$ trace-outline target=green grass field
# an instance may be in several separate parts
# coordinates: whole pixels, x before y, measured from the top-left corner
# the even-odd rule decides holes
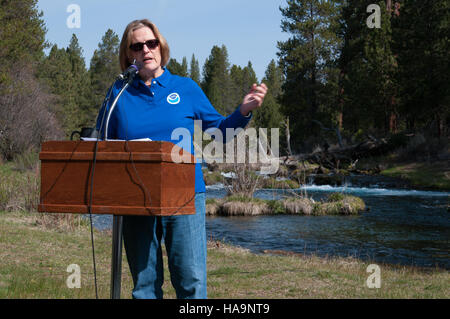
[[[351,258],[324,258],[279,252],[275,254],[254,254],[244,249],[216,241],[208,241],[208,298],[254,298],[275,299],[292,298],[297,299],[310,298],[449,298],[450,276],[448,271],[440,269],[423,269],[379,264],[381,284],[380,288],[368,288],[367,281],[371,273],[366,271],[370,263]],[[96,298],[95,293],[90,232],[86,222],[72,223],[68,226],[61,222],[58,227],[48,228],[37,213],[11,212],[0,212],[0,298],[87,299]],[[100,298],[110,298],[111,233],[94,231],[98,292]],[[122,289],[122,298],[131,298],[132,282],[124,253],[123,262]],[[72,264],[80,266],[81,280],[81,288],[68,288],[66,281],[73,274],[67,271],[67,267]],[[172,287],[165,257],[165,298],[176,298]]]
[[[402,178],[410,181],[413,187],[425,188],[431,188],[441,190],[450,190],[450,172],[448,163],[441,162],[430,165],[419,163],[409,163],[392,165],[392,166],[382,171],[381,174],[386,176]]]

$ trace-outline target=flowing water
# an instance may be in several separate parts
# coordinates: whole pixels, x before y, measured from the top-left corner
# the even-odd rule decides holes
[[[449,204],[450,193],[400,189],[389,189],[374,187],[339,187],[309,185],[295,191],[305,193],[317,201],[334,192],[340,192],[357,196],[363,199],[369,209],[356,216],[294,216],[290,215],[246,217],[209,217],[207,221],[207,231],[213,238],[223,240],[259,253],[263,250],[282,250],[308,254],[312,253],[321,256],[350,256],[376,262],[431,267],[437,266],[441,268],[450,269],[450,212],[446,211]],[[278,199],[289,194],[281,190],[261,190],[256,192],[255,196],[264,199]],[[208,197],[222,197],[226,193],[222,187],[208,187]]]
[[[351,256],[373,262],[443,268],[450,269],[450,213],[448,209],[450,192],[428,191],[386,188],[382,181],[371,180],[352,185],[335,187],[329,185],[319,186],[311,184],[294,191],[304,193],[318,201],[334,191],[354,195],[362,198],[369,209],[356,216],[295,216],[291,215],[240,217],[207,217],[206,224],[208,238],[220,240],[249,249],[257,254],[265,250],[279,250],[324,256]],[[266,199],[276,199],[292,195],[282,190],[265,190],[256,191],[255,197]],[[222,185],[207,186],[207,198],[222,198],[227,192]],[[111,220],[103,216],[95,216],[94,224],[99,228],[111,228]]]

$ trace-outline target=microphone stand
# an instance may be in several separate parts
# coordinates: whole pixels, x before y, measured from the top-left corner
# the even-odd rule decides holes
[[[111,299],[120,299],[121,285],[122,265],[122,261],[123,223],[123,216],[119,215],[113,215],[113,223],[112,246],[111,278],[111,291],[110,293]],[[108,139],[108,133],[109,123],[111,115],[115,108],[119,99],[122,94],[128,87],[133,81],[135,76],[138,73],[134,73],[127,78],[126,83],[115,98],[107,115],[105,127],[105,141],[109,140]]]
[[[108,131],[110,118],[116,106],[119,99],[122,94],[128,87],[133,81],[137,73],[133,73],[126,79],[126,83],[120,91],[113,102],[109,111],[108,112],[105,125],[105,141],[109,140],[108,139]]]

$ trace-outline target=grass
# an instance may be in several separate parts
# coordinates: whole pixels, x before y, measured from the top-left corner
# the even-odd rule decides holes
[[[12,163],[0,164],[0,298],[87,299],[95,298],[95,293],[90,232],[88,224],[77,215],[31,213],[40,193],[36,187],[39,175],[35,170],[29,170],[26,158],[20,166]],[[325,258],[273,251],[266,254],[254,254],[242,248],[234,247],[218,241],[208,241],[208,290],[210,298],[390,298],[449,298],[450,277],[448,271],[437,269],[426,269],[381,265],[382,284],[380,289],[371,289],[366,286],[368,263],[354,258]],[[111,233],[94,230],[98,291],[100,298],[110,298],[111,244]],[[67,272],[67,267],[72,264],[79,264],[81,272],[81,289],[69,289],[65,283],[71,273]],[[131,298],[132,280],[124,253],[122,279],[122,298]],[[164,288],[166,298],[175,298],[175,292],[170,283],[166,256],[164,256],[165,280]],[[263,203],[276,213],[284,213],[285,207],[281,201],[268,201]],[[345,198],[340,194],[329,197],[329,202],[341,203]],[[236,202],[245,203],[246,199],[235,197]],[[208,199],[208,206],[215,203]]]
[[[450,190],[450,168],[448,163],[444,162],[437,162],[432,165],[424,163],[408,163],[392,165],[392,166],[382,171],[381,174],[387,176],[400,178],[408,180],[414,187],[438,189],[441,190]]]
[[[332,193],[325,201],[316,201],[306,197],[290,197],[280,200],[267,200],[239,195],[233,195],[218,199],[208,199],[206,202],[206,211],[207,215],[242,216],[265,215],[286,214],[313,215],[355,215],[366,209],[364,201],[360,198],[353,196],[340,193]]]
[[[366,270],[370,262],[361,261],[352,257],[343,258],[337,257],[324,258],[293,253],[273,252],[266,254],[253,254],[247,250],[217,241],[208,241],[208,298],[257,298],[276,299],[293,298],[297,299],[310,298],[449,298],[450,272],[440,269],[423,269],[379,264],[381,271],[381,288],[368,288],[366,282],[369,275]],[[37,223],[34,214],[17,212],[0,212],[0,298],[87,299],[95,298],[93,270],[89,228],[82,224],[73,232],[60,228],[48,228]],[[99,298],[109,298],[111,251],[111,233],[95,231],[95,249]],[[65,283],[70,274],[66,270],[70,264],[80,265],[81,275],[81,288],[69,289]],[[122,298],[131,298],[132,281],[124,253],[122,280]],[[168,276],[167,259],[164,255],[166,280],[164,285],[165,297],[170,299],[176,297]]]
[[[70,231],[62,227],[50,229],[40,223],[37,214],[8,212],[2,212],[0,218],[0,298],[95,298],[94,280],[89,232],[85,224],[80,224],[76,231]],[[109,286],[110,258],[110,241],[106,235],[95,232],[96,261],[99,287],[99,296],[107,298],[109,294]],[[80,266],[82,277],[82,289],[67,289],[66,280],[70,274],[66,270],[70,264],[76,264]]]

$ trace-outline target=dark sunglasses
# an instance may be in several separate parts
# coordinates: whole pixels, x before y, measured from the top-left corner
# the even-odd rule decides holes
[[[157,39],[150,39],[152,40],[148,40],[144,43],[140,42],[132,44],[131,44],[129,48],[134,51],[137,52],[141,51],[143,49],[144,45],[144,44],[151,50],[155,49],[159,44],[159,40]]]

